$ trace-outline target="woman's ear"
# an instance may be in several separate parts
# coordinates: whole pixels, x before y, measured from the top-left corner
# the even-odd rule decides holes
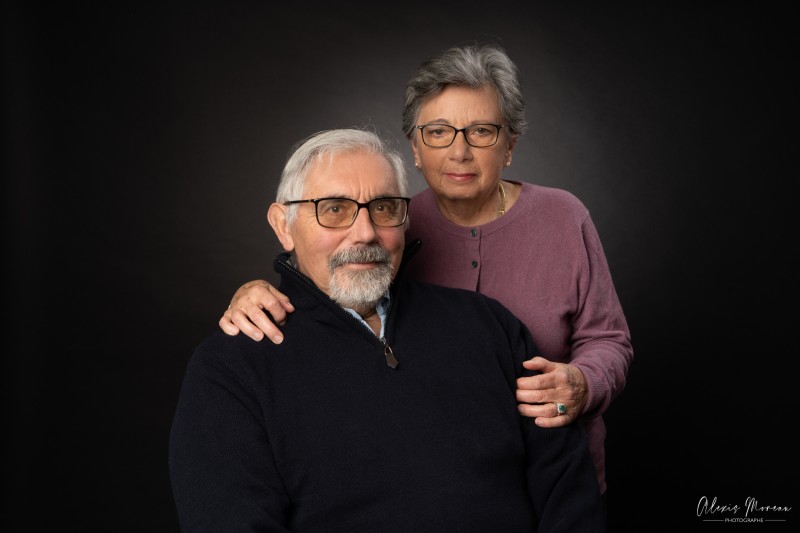
[[[267,215],[269,223],[285,250],[290,252],[294,249],[294,245],[289,226],[286,217],[286,211],[289,207],[278,203],[273,203],[269,208]]]
[[[414,140],[411,140],[410,143],[414,157],[414,163],[416,168],[421,168],[421,162],[416,143]]]
[[[508,147],[507,151],[509,156],[511,155],[515,147],[517,139],[513,138],[511,139],[510,139],[508,143]]]

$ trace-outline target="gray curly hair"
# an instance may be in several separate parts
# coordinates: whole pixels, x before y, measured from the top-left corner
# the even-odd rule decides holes
[[[516,65],[510,59],[502,48],[494,44],[474,44],[460,47],[452,47],[441,54],[423,62],[406,85],[402,123],[403,132],[408,139],[412,139],[421,106],[426,99],[437,94],[448,85],[476,88],[491,85],[496,89],[503,121],[507,124],[512,139],[516,139],[525,132],[527,125],[525,118],[525,108]]]

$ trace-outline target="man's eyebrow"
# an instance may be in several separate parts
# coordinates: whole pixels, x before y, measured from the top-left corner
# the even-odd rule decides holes
[[[310,198],[320,199],[333,198],[343,198],[359,201],[348,194],[338,194],[334,193],[331,194],[312,196]],[[388,192],[384,192],[376,195],[372,197],[367,201],[378,198],[391,197],[401,197],[400,193]]]

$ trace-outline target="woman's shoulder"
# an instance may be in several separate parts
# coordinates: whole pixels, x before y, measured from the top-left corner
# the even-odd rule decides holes
[[[560,205],[573,208],[586,209],[584,203],[573,193],[564,189],[524,182],[522,182],[522,194],[530,196],[535,202]]]
[[[521,202],[531,213],[548,216],[560,215],[559,219],[565,216],[573,217],[578,220],[584,220],[588,215],[588,210],[584,203],[574,194],[564,189],[523,182],[520,196]]]

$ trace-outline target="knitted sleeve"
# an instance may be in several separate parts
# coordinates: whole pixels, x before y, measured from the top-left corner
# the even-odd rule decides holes
[[[198,348],[189,362],[172,426],[169,447],[169,467],[174,497],[182,530],[189,532],[251,531],[284,531],[289,502],[272,455],[263,451],[271,449],[269,439],[245,364],[237,354],[211,348],[206,343]]]

